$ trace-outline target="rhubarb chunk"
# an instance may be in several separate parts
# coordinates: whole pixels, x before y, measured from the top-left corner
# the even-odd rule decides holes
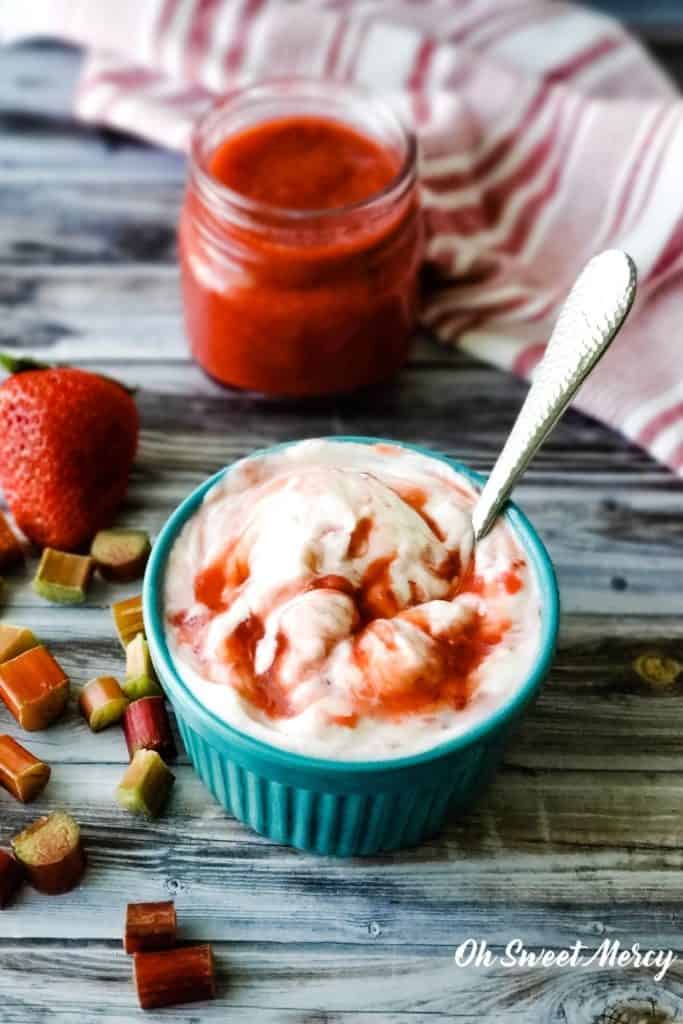
[[[104,579],[117,582],[128,582],[138,579],[142,575],[151,550],[151,546],[148,534],[144,531],[131,529],[109,529],[98,532],[93,541],[90,553],[100,574]]]
[[[0,665],[0,697],[21,726],[29,732],[44,729],[62,713],[67,702],[69,690],[68,678],[56,661],[44,646],[37,646]]]
[[[176,748],[163,696],[152,696],[136,700],[128,706],[123,717],[123,730],[131,760],[139,749],[155,750],[165,761],[172,761],[177,755]]]
[[[45,787],[50,778],[51,770],[49,766],[38,759],[9,735],[0,735],[0,784],[10,792],[15,798],[23,803],[28,803],[37,797]]]
[[[56,811],[39,819],[11,840],[15,856],[23,866],[29,881],[38,891],[49,894],[60,894],[73,889],[81,879],[85,866],[85,857],[78,824],[70,815],[60,811]]]
[[[215,981],[213,956],[209,945],[179,948],[162,952],[137,952],[134,957],[135,982],[140,1006],[146,1010],[211,999],[215,997]]]
[[[124,941],[124,950],[129,954],[147,951],[153,951],[172,948],[176,943],[177,923],[174,901],[163,901],[129,904],[127,908]]]
[[[112,677],[99,677],[90,681],[82,688],[79,698],[79,707],[90,728],[94,732],[98,732],[121,720],[128,704],[128,700],[116,679]]]
[[[144,627],[142,611],[142,597],[138,595],[133,597],[113,604],[112,609],[116,630],[122,645],[125,650],[130,642],[140,633],[144,633]]]
[[[146,750],[137,750],[116,791],[117,801],[125,809],[137,814],[144,814],[150,817],[158,817],[170,793],[174,780],[174,776],[156,751]]]
[[[11,528],[4,515],[0,512],[0,571],[4,571],[10,569],[24,561],[24,551],[20,541],[14,532]]]
[[[38,645],[38,640],[30,629],[6,624],[0,624],[0,663],[7,661]]]
[[[4,908],[14,896],[20,887],[23,880],[23,872],[21,866],[8,850],[0,849],[0,909]]]
[[[147,642],[143,634],[139,633],[126,647],[126,670],[123,690],[129,700],[134,701],[145,697],[161,695],[162,691],[157,681],[151,659]]]
[[[33,584],[34,590],[45,599],[54,603],[67,604],[81,603],[85,600],[86,592],[93,570],[93,563],[90,557],[71,554],[50,548],[45,548]]]

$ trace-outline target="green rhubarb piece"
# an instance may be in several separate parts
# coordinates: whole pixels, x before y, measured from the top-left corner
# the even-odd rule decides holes
[[[29,881],[38,891],[49,894],[58,894],[68,892],[78,884],[85,868],[86,861],[78,824],[70,815],[60,811],[56,811],[37,820],[13,838],[11,842],[15,857],[22,864]]]
[[[155,750],[140,749],[135,754],[116,792],[117,801],[125,809],[136,814],[143,814],[149,817],[158,817],[170,793],[175,777]]]
[[[126,646],[126,671],[123,690],[129,700],[134,701],[145,697],[161,695],[163,691],[157,681],[150,655],[148,644],[143,634],[139,634]]]
[[[149,536],[145,531],[130,529],[106,529],[98,532],[93,541],[90,553],[101,575],[105,579],[117,582],[128,582],[138,579],[143,573],[151,548]]]
[[[144,634],[144,623],[142,609],[142,600],[141,595],[136,595],[130,598],[112,604],[112,613],[117,634],[125,651],[130,642],[140,633]]]
[[[82,713],[86,719],[90,728],[94,732],[98,732],[121,720],[129,703],[117,680],[112,677],[98,677],[87,683],[80,692],[79,705]]]
[[[34,591],[47,600],[58,604],[72,604],[81,603],[85,600],[86,592],[93,571],[93,562],[90,557],[72,554],[45,547],[33,584]]]
[[[15,626],[8,624],[0,624],[0,663],[10,660],[38,645],[39,641],[31,630],[26,627]]]

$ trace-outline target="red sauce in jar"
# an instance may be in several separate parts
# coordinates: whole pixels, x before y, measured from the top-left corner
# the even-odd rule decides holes
[[[267,121],[245,129],[226,139],[215,149],[209,161],[209,171],[216,180],[245,197],[273,206],[300,211],[328,210],[359,203],[386,188],[399,171],[399,163],[395,155],[350,126],[324,117],[292,116]]]
[[[199,129],[180,227],[180,247],[185,318],[194,357],[211,376],[226,384],[273,394],[305,395],[348,391],[383,380],[397,371],[409,354],[416,311],[421,238],[413,148],[387,143],[334,116],[290,113],[236,128],[220,137],[220,110],[216,111],[212,131]]]

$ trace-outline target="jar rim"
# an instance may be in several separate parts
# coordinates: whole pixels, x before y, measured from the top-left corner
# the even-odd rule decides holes
[[[317,78],[312,76],[279,76],[261,79],[218,98],[198,120],[193,131],[190,148],[190,172],[202,195],[217,212],[226,212],[249,219],[253,217],[263,217],[294,226],[301,226],[310,221],[327,222],[373,210],[379,205],[389,206],[402,197],[416,182],[417,142],[416,136],[389,104],[361,85]],[[313,98],[313,91],[345,94],[350,101],[371,105],[383,118],[391,120],[400,137],[404,152],[402,161],[394,177],[380,190],[356,202],[340,206],[306,210],[284,207],[253,199],[220,182],[205,168],[206,156],[202,151],[203,138],[218,115],[224,112],[240,100],[266,98],[269,90],[291,89],[291,98],[296,99],[297,95]]]

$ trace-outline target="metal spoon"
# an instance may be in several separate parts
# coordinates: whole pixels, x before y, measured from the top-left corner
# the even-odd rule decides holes
[[[637,271],[632,258],[625,252],[616,249],[604,251],[590,260],[576,281],[561,311],[522,408],[474,508],[472,518],[475,543],[488,533],[508,496],[539,448],[561,417],[582,383],[605,352],[623,324],[631,308],[636,293]]]

